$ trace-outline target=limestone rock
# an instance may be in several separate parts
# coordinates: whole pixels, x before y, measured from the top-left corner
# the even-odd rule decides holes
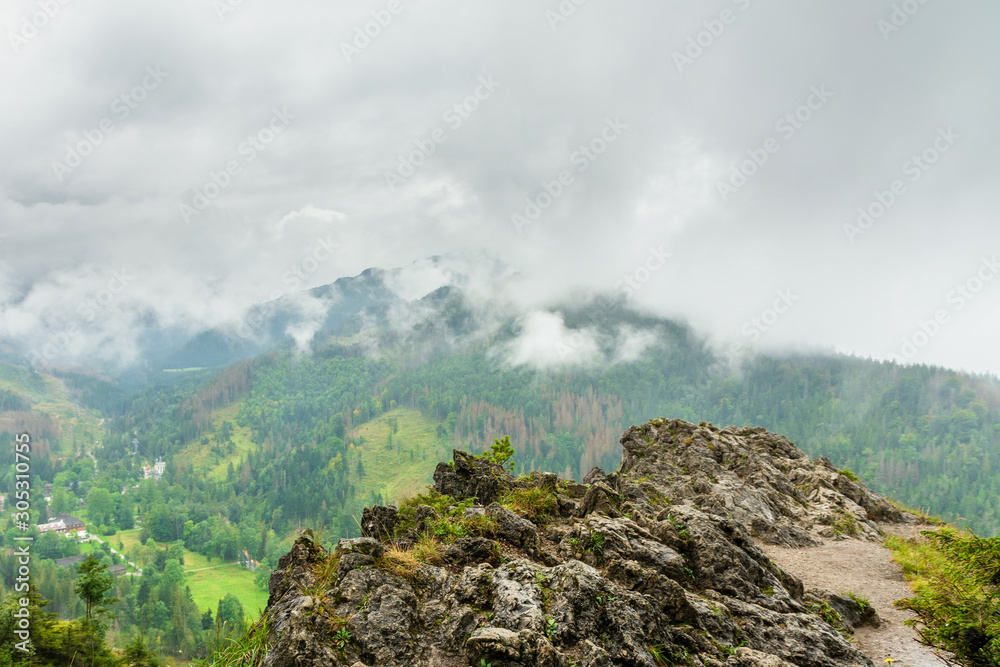
[[[435,489],[460,501],[474,499],[475,505],[446,519],[479,527],[480,533],[458,533],[437,546],[424,532],[442,518],[429,506],[418,507],[402,533],[397,507],[366,508],[360,538],[344,540],[329,554],[304,532],[271,577],[267,612],[271,620],[265,667],[374,666],[397,667],[538,665],[546,667],[682,664],[742,667],[873,667],[844,636],[860,623],[877,623],[877,614],[850,598],[819,591],[803,591],[802,582],[770,562],[754,540],[793,546],[812,545],[823,532],[855,539],[879,539],[878,522],[908,520],[882,497],[836,471],[825,458],[812,461],[785,438],[757,428],[724,428],[660,419],[625,431],[621,469],[607,474],[594,468],[579,485],[547,473],[516,479],[492,462],[455,450],[452,464],[439,464],[434,474]],[[549,502],[534,522],[512,510],[510,491]],[[399,548],[419,544],[422,561],[400,557]]]

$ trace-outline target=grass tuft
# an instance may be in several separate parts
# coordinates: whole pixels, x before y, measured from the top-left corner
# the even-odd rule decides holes
[[[269,617],[265,613],[256,622],[226,631],[223,627],[229,627],[217,623],[214,635],[210,640],[209,649],[209,657],[196,663],[201,667],[259,667],[268,651],[267,637],[269,629]]]
[[[558,513],[558,502],[555,496],[549,491],[537,488],[516,489],[508,493],[499,500],[499,504],[511,511],[523,516],[534,523],[543,523]]]

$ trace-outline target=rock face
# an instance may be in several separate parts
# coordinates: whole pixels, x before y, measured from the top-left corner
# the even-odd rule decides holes
[[[769,561],[754,539],[793,547],[814,544],[818,535],[879,539],[878,522],[904,521],[905,517],[884,499],[836,471],[827,459],[811,460],[786,439],[758,428],[724,428],[660,419],[630,429],[620,438],[624,449],[620,470],[607,475],[595,468],[580,485],[543,473],[515,479],[495,464],[456,450],[453,464],[439,464],[434,476],[436,492],[401,507],[367,509],[362,524],[366,537],[344,540],[329,554],[306,532],[282,561],[270,580],[268,651],[262,662],[265,667],[340,665],[355,667],[491,666],[581,667],[698,665],[830,667],[873,664],[846,640],[851,626],[878,619],[850,598],[804,589],[801,582]]]

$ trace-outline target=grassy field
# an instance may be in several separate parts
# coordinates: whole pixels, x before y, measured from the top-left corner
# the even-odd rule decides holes
[[[436,462],[450,458],[450,446],[436,436],[437,422],[424,417],[418,410],[401,408],[386,413],[352,430],[346,437],[351,446],[349,459],[354,467],[359,451],[366,473],[362,487],[380,492],[386,500],[392,501],[421,491],[430,480]],[[225,420],[233,425],[232,437],[234,452],[221,457],[209,451],[214,441],[211,437],[209,446],[201,444],[201,436],[184,447],[178,455],[181,459],[192,463],[195,470],[217,481],[224,480],[230,463],[238,469],[240,462],[253,447],[249,430],[236,425],[235,420],[239,407],[239,402],[212,412],[211,431],[216,432]],[[399,430],[393,437],[393,447],[387,450],[390,418],[396,418]]]
[[[255,614],[266,605],[267,592],[258,588],[254,582],[254,574],[243,568],[237,563],[223,561],[219,558],[209,558],[185,548],[183,568],[186,574],[186,583],[191,589],[192,597],[201,611],[211,608],[214,615],[219,600],[228,592],[234,593],[248,613]],[[139,542],[140,529],[136,528],[126,531],[119,531],[116,535],[105,538],[117,550],[119,538],[126,551]],[[158,549],[169,545],[165,543],[157,543]]]
[[[72,453],[74,440],[86,450],[91,449],[92,443],[103,440],[104,432],[102,421],[95,412],[80,408],[74,403],[68,390],[61,380],[46,374],[6,363],[0,361],[0,387],[16,393],[28,399],[32,404],[32,412],[47,414],[58,427],[59,453],[66,455]]]
[[[365,472],[365,478],[360,486],[380,492],[386,501],[393,502],[420,492],[431,482],[434,468],[438,462],[450,458],[451,446],[436,435],[437,423],[425,417],[417,410],[401,408],[386,413],[352,430],[348,435],[350,465],[356,465],[356,452],[360,452]],[[396,418],[399,431],[394,435],[391,449],[387,449],[390,418]]]
[[[211,607],[214,615],[218,605],[218,601],[228,593],[235,595],[240,601],[247,615],[257,619],[267,603],[268,593],[254,585],[254,574],[236,563],[230,563],[210,569],[186,573],[186,583],[190,588],[194,601],[202,612]]]
[[[201,445],[201,435],[194,441],[185,446],[179,455],[182,460],[191,462],[194,466],[195,471],[204,473],[208,477],[217,481],[225,480],[229,462],[237,467],[240,461],[254,446],[250,439],[249,429],[242,428],[235,423],[235,418],[240,404],[237,402],[229,406],[212,412],[212,430],[216,431],[221,425],[223,421],[230,421],[233,427],[232,438],[235,448],[232,454],[220,457],[210,451],[214,439],[210,438],[210,445]]]

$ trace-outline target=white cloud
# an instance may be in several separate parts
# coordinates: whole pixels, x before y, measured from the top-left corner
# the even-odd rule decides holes
[[[99,349],[115,340],[128,350],[151,319],[192,330],[232,320],[252,304],[293,289],[285,274],[329,235],[337,251],[295,289],[317,286],[371,267],[400,267],[435,255],[488,256],[504,261],[507,272],[473,271],[466,287],[529,312],[588,289],[607,292],[654,247],[671,247],[672,260],[634,296],[636,305],[661,315],[677,316],[719,339],[742,340],[741,324],[766,307],[775,289],[791,286],[803,295],[795,313],[767,332],[764,349],[809,345],[886,356],[979,260],[979,254],[999,251],[1000,171],[1000,99],[991,67],[1000,48],[990,31],[1000,11],[995,2],[928,5],[887,43],[875,26],[888,7],[863,0],[782,6],[755,3],[692,65],[679,74],[671,55],[702,29],[706,9],[697,3],[587,4],[553,34],[536,2],[469,3],[435,0],[408,8],[350,64],[339,51],[371,9],[315,0],[237,8],[222,20],[202,1],[186,0],[140,7],[96,0],[69,6],[0,67],[0,88],[19,92],[5,101],[0,134],[0,322],[30,344],[57,334],[80,299],[101,290],[101,277],[128,265],[141,277],[106,317],[80,333],[79,349]],[[1000,363],[983,328],[1000,309],[1000,291],[992,290],[971,303],[916,360],[1000,373]],[[963,136],[856,244],[846,241],[842,226],[901,174],[901,164],[927,145],[943,125]],[[151,65],[170,74],[63,182],[54,177],[52,163],[110,113],[114,100],[134,87]],[[503,85],[438,146],[403,187],[390,192],[383,174],[445,122],[444,112],[471,93],[481,76],[492,76]],[[572,156],[596,137],[609,117],[630,126],[520,235],[510,217],[573,165]],[[781,138],[781,148],[725,203],[715,193],[714,181],[772,136]],[[240,172],[188,226],[177,206],[233,160]],[[779,137],[775,122],[797,107],[817,84],[835,94],[792,138]],[[295,120],[251,160],[241,145],[264,130],[275,108],[287,108]],[[394,288],[404,297],[426,293],[453,278],[441,267],[406,275]],[[6,2],[0,20],[15,31],[31,5]]]
[[[508,346],[507,359],[513,365],[527,365],[542,369],[570,365],[590,365],[598,363],[601,357],[595,334],[591,329],[570,330],[566,328],[562,314],[542,311],[532,311],[523,318],[521,334]]]

